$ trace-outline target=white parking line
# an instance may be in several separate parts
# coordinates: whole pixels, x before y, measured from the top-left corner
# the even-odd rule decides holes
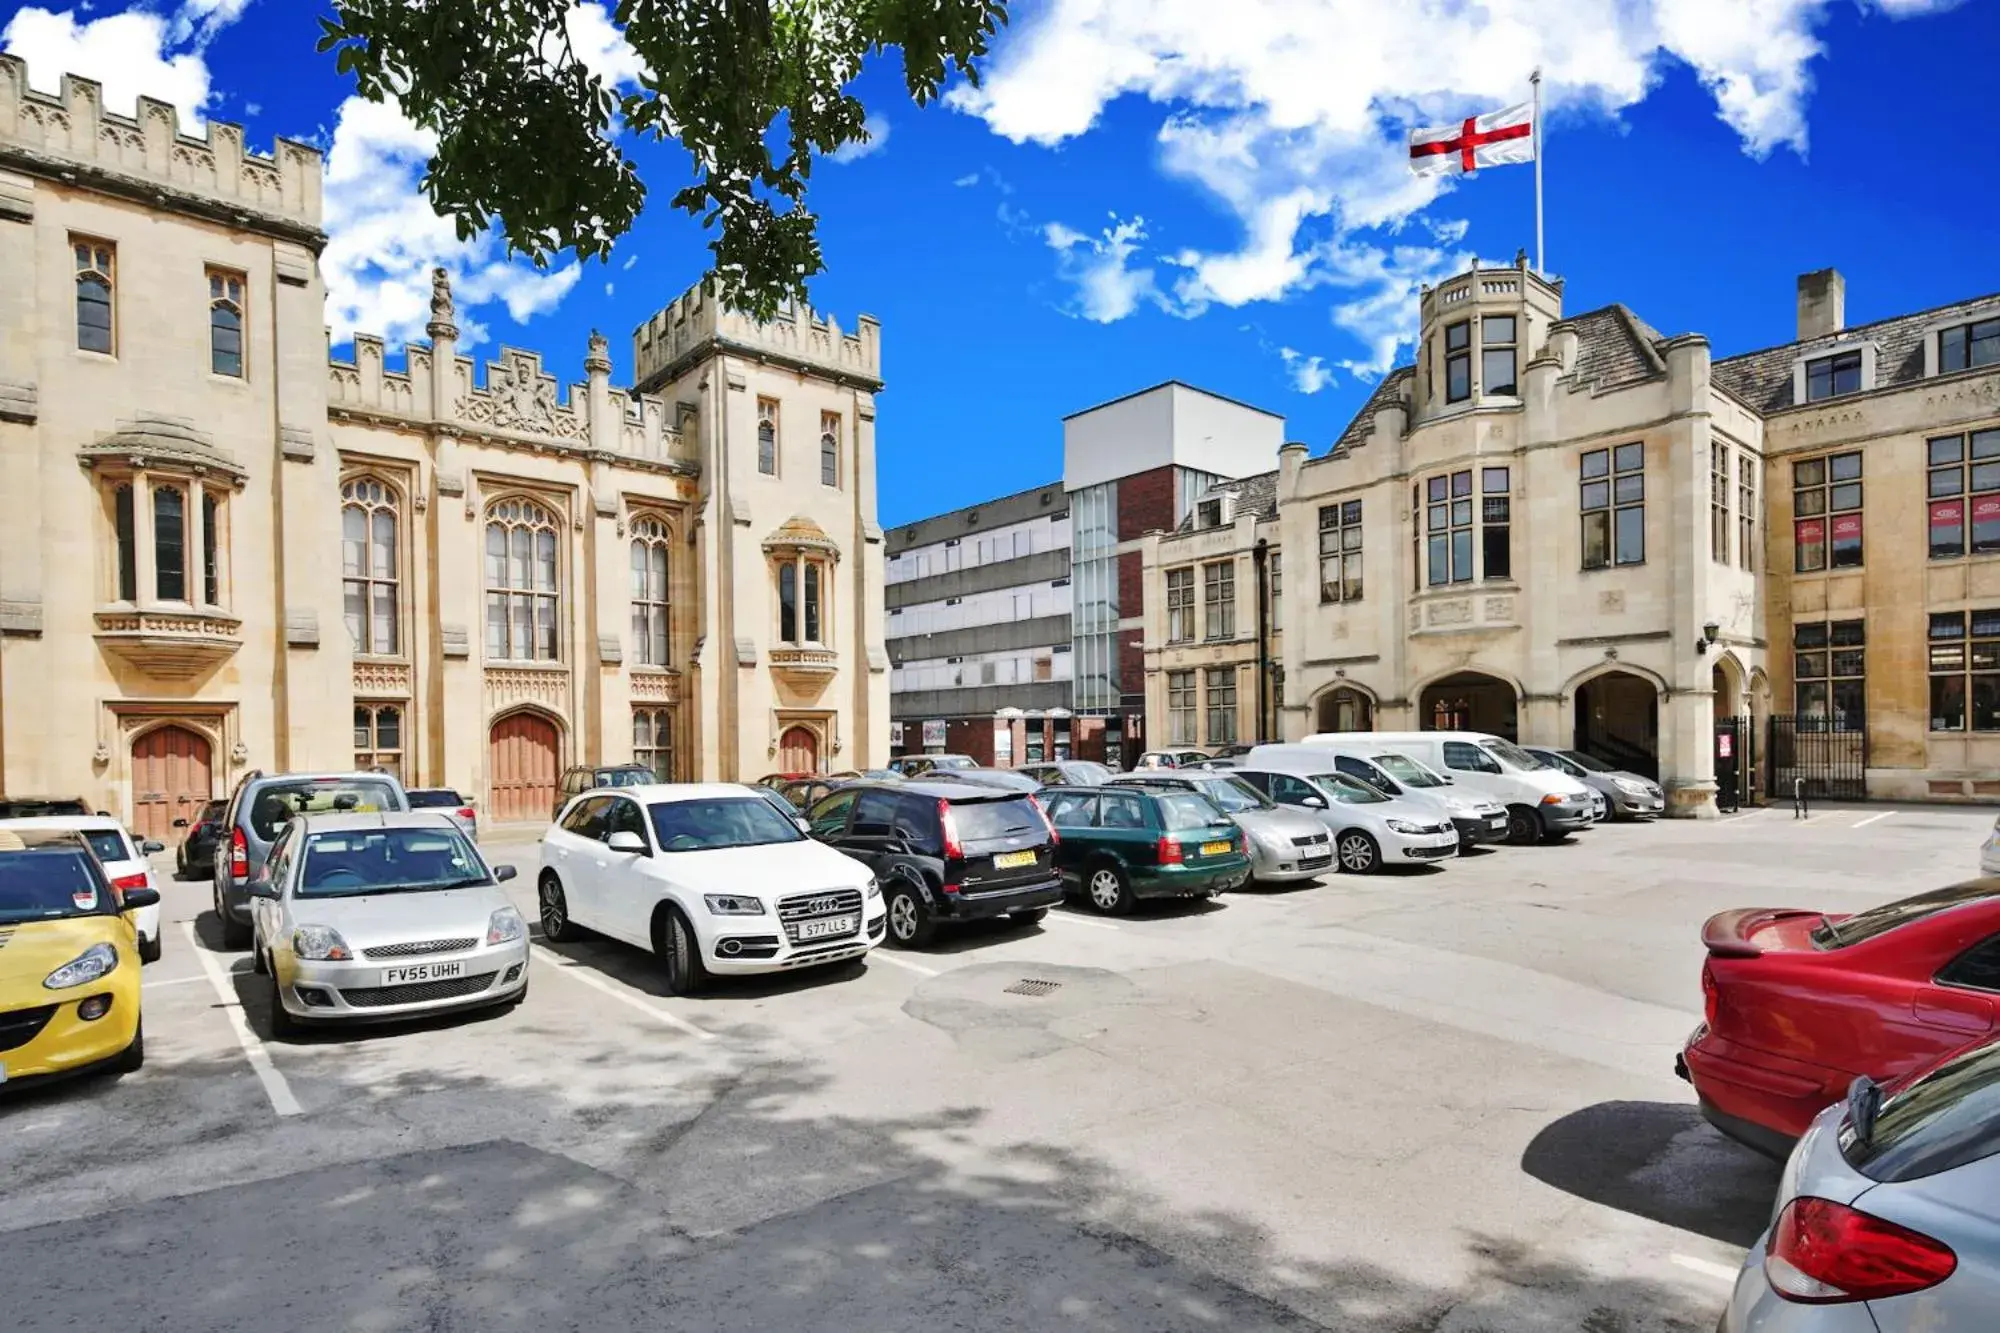
[[[867,957],[870,962],[881,961],[926,977],[937,977],[940,971],[911,962],[884,950],[871,950]]]
[[[205,982],[210,979],[204,975],[198,975],[142,982],[142,990],[149,990],[165,987]]]
[[[1702,1258],[1675,1253],[1670,1256],[1671,1263],[1693,1272],[1733,1285],[1738,1275],[1738,1270],[1726,1265]]]
[[[189,946],[200,962],[232,1026],[249,1063],[259,1079],[277,1115],[288,1116],[303,1114],[303,1109],[296,1099],[283,1075],[277,1070],[264,1044],[250,1028],[228,973],[218,957],[201,945],[192,921],[182,921],[181,925]]]
[[[1070,912],[1053,912],[1044,920],[1052,922],[1060,922],[1092,928],[1117,931],[1123,928],[1111,922],[1094,920]]]
[[[1895,815],[1898,811],[1890,810],[1867,817],[1856,822],[1852,827],[1858,829]]]
[[[561,957],[541,944],[532,945],[536,958],[556,968],[574,980],[600,992],[656,1020],[703,1041],[715,1041],[716,1037],[693,1024],[613,984]]]

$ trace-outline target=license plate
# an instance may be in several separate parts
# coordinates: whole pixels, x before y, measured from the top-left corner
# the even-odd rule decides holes
[[[999,854],[994,857],[993,864],[996,869],[1013,869],[1036,865],[1037,855],[1034,851],[1018,851]]]
[[[425,982],[459,977],[464,974],[465,965],[462,961],[425,964],[383,969],[382,984],[388,986]]]
[[[1227,854],[1233,850],[1234,846],[1233,842],[1223,841],[1205,843],[1201,845],[1200,854],[1206,856]]]
[[[801,922],[797,927],[797,939],[801,942],[825,937],[838,936],[853,933],[857,926],[857,918],[851,915],[845,915]]]

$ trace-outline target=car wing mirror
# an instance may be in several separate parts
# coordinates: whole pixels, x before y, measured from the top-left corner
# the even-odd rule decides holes
[[[141,850],[143,854],[150,855],[165,851],[165,847],[162,842],[149,839],[141,843]]]
[[[644,841],[638,834],[627,831],[619,831],[610,835],[607,845],[611,851],[626,854],[643,855],[647,852]]]
[[[509,881],[517,878],[519,872],[516,866],[512,864],[501,864],[493,868],[493,878],[496,883]]]
[[[793,816],[793,823],[801,833],[810,836],[812,832],[812,826],[809,820],[802,815]]]
[[[1327,808],[1327,804],[1324,799],[1316,795],[1310,795],[1303,798],[1300,803],[1304,808],[1316,810],[1323,810]]]
[[[131,911],[158,905],[161,900],[158,891],[149,887],[141,887],[124,891],[122,897],[122,911]]]
[[[185,828],[189,826],[189,821],[184,816],[173,820],[171,826],[177,828]]]

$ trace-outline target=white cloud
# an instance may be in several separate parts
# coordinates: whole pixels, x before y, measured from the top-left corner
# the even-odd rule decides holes
[[[613,22],[603,3],[582,3],[574,6],[566,15],[565,26],[571,50],[586,67],[613,86],[636,83],[645,70],[645,65]]]
[[[251,0],[185,0],[171,18],[170,39],[175,44],[192,42],[198,50],[206,46],[220,30],[235,22],[247,7]]]
[[[864,120],[864,128],[868,137],[864,140],[852,140],[843,144],[828,157],[831,162],[842,164],[852,162],[875,154],[886,148],[890,134],[890,124],[886,117],[878,113],[869,113]]]
[[[956,178],[953,182],[955,187],[964,188],[977,185],[981,179],[980,173],[972,172]]]
[[[1075,289],[1072,313],[1099,323],[1113,322],[1133,312],[1142,301],[1166,307],[1151,267],[1133,267],[1131,261],[1147,234],[1142,216],[1121,221],[1114,213],[1110,226],[1094,237],[1054,221],[1043,228],[1044,241],[1057,255],[1058,274]]]
[[[629,271],[635,266],[639,258],[638,254],[633,254],[626,257],[621,267],[624,270]]]
[[[1760,157],[1784,147],[1804,155],[1818,28],[1836,0],[1492,0],[1476,4],[1381,4],[1376,0],[1239,0],[1220,24],[1212,0],[1048,0],[1008,31],[979,86],[957,85],[946,100],[1012,141],[1054,146],[1090,130],[1111,100],[1133,93],[1169,109],[1157,134],[1161,170],[1214,196],[1238,219],[1243,239],[1231,250],[1180,252],[1165,260],[1183,269],[1173,299],[1187,309],[1279,299],[1322,286],[1345,288],[1331,313],[1370,348],[1359,367],[1382,368],[1411,330],[1413,303],[1386,310],[1455,257],[1441,250],[1381,245],[1356,233],[1397,233],[1449,187],[1442,178],[1415,178],[1407,169],[1402,136],[1408,125],[1443,121],[1527,99],[1529,71],[1540,66],[1557,128],[1566,115],[1616,113],[1645,99],[1669,60],[1690,64],[1747,153]],[[1862,5],[1899,17],[1949,7],[1956,0],[1861,0]],[[1454,218],[1428,225],[1440,247],[1456,247],[1466,236],[1465,222]],[[1126,254],[1119,271],[1144,272],[1143,261]]]
[[[211,96],[210,74],[198,52],[172,53],[168,19],[157,14],[133,10],[79,23],[75,12],[25,8],[17,12],[0,33],[0,48],[27,61],[33,87],[55,93],[65,72],[96,79],[102,83],[105,109],[130,116],[136,112],[136,98],[142,94],[178,106],[183,127],[199,131]]]
[[[1333,374],[1325,365],[1322,357],[1317,355],[1308,357],[1289,347],[1281,347],[1278,352],[1287,370],[1294,388],[1302,394],[1315,394],[1335,381]]]

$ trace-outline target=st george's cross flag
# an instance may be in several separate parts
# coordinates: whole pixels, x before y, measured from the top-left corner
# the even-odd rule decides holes
[[[1532,103],[1525,103],[1470,118],[1455,126],[1414,128],[1409,133],[1411,170],[1417,175],[1469,174],[1483,167],[1532,162],[1536,155]]]

